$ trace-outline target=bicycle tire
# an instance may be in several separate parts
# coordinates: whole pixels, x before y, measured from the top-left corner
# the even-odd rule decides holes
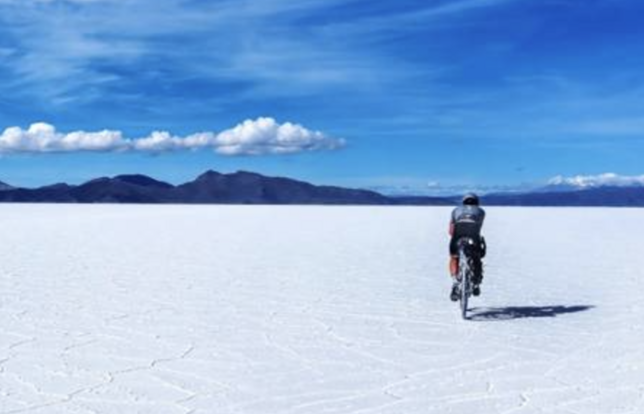
[[[470,273],[469,264],[464,252],[462,250],[460,253],[460,262],[461,262],[459,271],[461,272],[461,295],[460,299],[461,315],[464,320],[467,320],[468,302],[470,294]]]

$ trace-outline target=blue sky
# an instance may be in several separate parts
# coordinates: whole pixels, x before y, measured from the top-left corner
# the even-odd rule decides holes
[[[0,138],[0,180],[25,187],[61,181],[76,183],[98,176],[138,172],[176,183],[188,180],[206,169],[233,171],[243,169],[324,183],[418,192],[445,189],[512,187],[545,183],[550,177],[612,173],[630,176],[644,173],[640,154],[644,153],[644,3],[634,0],[407,0],[374,2],[369,0],[157,0],[0,0],[0,132],[9,128]],[[151,139],[153,131],[168,131],[164,139]]]

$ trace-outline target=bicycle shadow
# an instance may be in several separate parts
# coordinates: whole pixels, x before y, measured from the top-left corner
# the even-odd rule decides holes
[[[588,305],[576,305],[572,306],[556,305],[554,306],[520,306],[489,308],[472,308],[468,319],[474,321],[499,321],[520,319],[533,318],[552,318],[561,315],[583,312],[594,308],[596,306]]]

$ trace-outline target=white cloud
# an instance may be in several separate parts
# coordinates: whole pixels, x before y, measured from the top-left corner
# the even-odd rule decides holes
[[[593,175],[579,175],[571,177],[556,176],[549,181],[549,185],[562,186],[570,186],[580,188],[590,188],[606,186],[644,186],[644,175],[636,176],[625,176],[612,173],[603,173],[605,174]]]
[[[187,147],[185,138],[174,136],[166,131],[154,131],[149,136],[133,140],[129,143],[132,150],[142,152],[164,152],[181,150]]]
[[[133,139],[125,138],[121,131],[109,130],[94,132],[77,131],[68,133],[61,133],[52,125],[45,123],[34,123],[27,130],[19,127],[8,127],[0,136],[0,153],[8,154],[21,153],[84,152],[103,152],[132,151],[153,153],[186,150],[212,149],[222,155],[248,155],[291,154],[310,151],[333,150],[340,148],[345,144],[345,140],[329,137],[319,131],[310,130],[300,125],[288,122],[281,124],[269,117],[263,117],[255,120],[247,120],[232,128],[219,133],[211,132],[202,132],[183,137],[173,135],[165,131],[156,131],[145,137]]]
[[[93,132],[77,131],[65,134],[56,131],[55,127],[46,123],[34,123],[28,129],[24,130],[19,127],[9,127],[0,136],[0,153],[30,153],[53,152],[94,151],[114,151],[127,149],[128,141],[124,139],[121,132],[108,130]]]
[[[233,128],[222,132],[215,137],[203,137],[204,142],[209,143],[213,141],[217,152],[226,155],[235,155],[248,154],[252,155],[271,154],[286,154],[307,151],[332,150],[344,146],[344,141],[327,137],[321,132],[308,130],[300,125],[290,123],[278,124],[273,118],[259,118],[255,121],[247,120]],[[192,136],[187,139],[197,139],[202,137]]]

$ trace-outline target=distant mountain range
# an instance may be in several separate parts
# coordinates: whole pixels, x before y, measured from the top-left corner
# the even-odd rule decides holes
[[[32,189],[12,187],[8,185],[0,186],[0,202],[43,202],[66,203],[175,203],[202,204],[327,204],[386,205],[392,203],[391,199],[376,192],[330,186],[318,186],[287,178],[265,176],[250,172],[241,171],[229,174],[223,174],[213,171],[207,171],[194,180],[177,186],[142,175],[121,175],[110,178],[106,177],[98,178],[76,186],[63,183]]]
[[[266,176],[251,172],[241,171],[228,174],[208,171],[191,181],[177,186],[142,175],[123,175],[98,178],[79,185],[70,185],[62,183],[36,188],[17,188],[0,181],[0,202],[67,203],[147,203],[151,204],[174,203],[197,204],[277,204],[362,205],[451,205],[459,203],[461,197],[397,196],[386,196],[375,191],[329,186],[320,186],[288,178]],[[644,186],[602,186],[577,188],[573,186],[551,186],[524,193],[500,193],[484,195],[481,202],[486,205],[505,206],[593,206],[644,207]]]
[[[483,202],[488,205],[509,206],[593,206],[599,207],[603,206],[610,207],[644,207],[644,187],[640,186],[625,187],[621,186],[603,186],[599,187],[577,189],[547,188],[519,194],[505,193],[490,194],[483,197]]]

